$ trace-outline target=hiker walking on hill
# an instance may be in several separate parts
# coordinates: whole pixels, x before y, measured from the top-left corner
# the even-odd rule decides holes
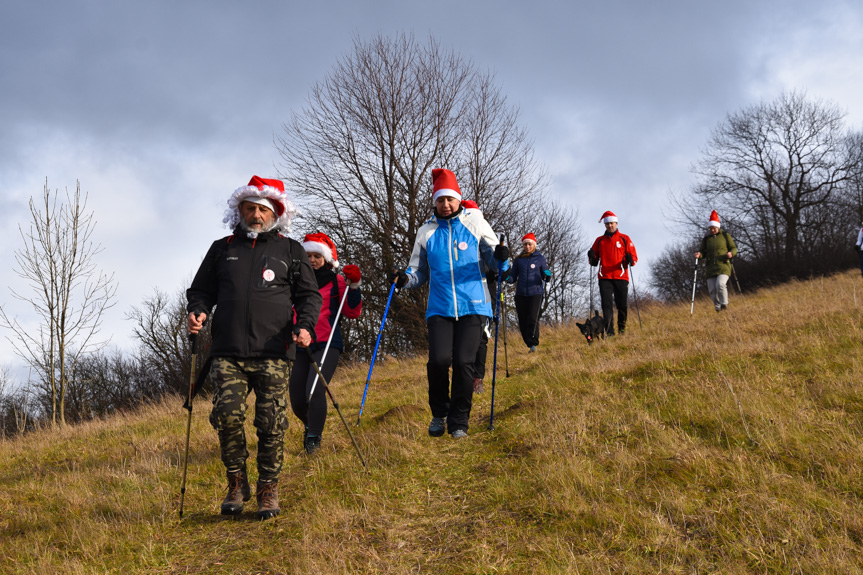
[[[627,320],[627,306],[629,279],[629,267],[634,266],[638,260],[636,249],[630,237],[618,231],[618,217],[612,211],[606,211],[599,221],[605,225],[606,232],[595,240],[592,247],[588,251],[588,259],[591,267],[599,265],[598,280],[602,310],[608,336],[614,336],[614,325],[613,318],[614,306],[617,310],[617,325],[619,334],[624,334]]]
[[[857,251],[860,258],[861,272],[863,274],[863,227],[859,230],[858,235],[855,245],[855,250]]]
[[[347,295],[340,316],[355,319],[361,315],[362,297],[360,290],[361,274],[359,267],[352,265],[343,266],[344,277],[335,272],[339,266],[335,244],[325,233],[314,233],[305,236],[302,246],[308,255],[323,302],[315,328],[316,342],[308,346],[315,361],[319,366],[327,382],[331,382],[341,353],[345,349],[339,324],[334,323],[344,296]],[[292,369],[289,384],[289,396],[293,412],[305,425],[303,444],[306,452],[311,455],[319,449],[327,414],[327,408],[325,388],[321,381],[314,382],[318,376],[307,354],[298,354]],[[326,359],[322,358],[326,348]],[[309,393],[314,394],[309,401]]]
[[[699,251],[694,254],[697,259],[705,258],[705,276],[710,296],[713,301],[716,313],[725,310],[729,304],[727,284],[732,272],[732,258],[737,255],[737,248],[732,237],[726,232],[721,230],[721,226],[718,214],[713,209],[708,226],[708,233],[701,241]]]
[[[466,437],[472,403],[474,366],[483,327],[492,315],[492,298],[487,286],[485,269],[497,269],[499,261],[505,270],[509,269],[509,250],[499,242],[490,226],[477,210],[465,211],[461,204],[461,193],[454,173],[445,169],[434,169],[432,173],[434,216],[418,231],[407,271],[395,270],[388,278],[399,288],[415,289],[429,281],[429,292],[426,317],[429,342],[429,360],[427,365],[429,404],[433,415],[428,431],[430,436],[437,437],[448,431],[454,439]],[[448,377],[452,366],[452,386]]]
[[[215,387],[210,423],[218,432],[222,462],[226,468],[228,492],[221,506],[221,514],[238,515],[251,495],[245,463],[248,456],[244,427],[249,390],[255,391],[255,424],[258,440],[257,466],[258,476],[256,493],[259,519],[272,518],[280,513],[277,486],[283,459],[283,439],[288,425],[286,396],[288,361],[295,357],[295,344],[305,348],[311,344],[322,301],[313,270],[300,243],[281,234],[289,230],[291,219],[297,212],[287,197],[281,181],[253,176],[248,185],[239,188],[231,195],[223,222],[233,229],[233,235],[214,241],[187,291],[188,331],[196,335],[212,312],[211,378]]]
[[[535,352],[539,341],[539,329],[538,325],[545,285],[551,278],[551,272],[543,255],[537,251],[537,242],[533,233],[528,233],[522,237],[522,252],[514,258],[512,268],[506,282],[516,284],[515,304],[521,335],[525,344],[529,348],[529,352]]]

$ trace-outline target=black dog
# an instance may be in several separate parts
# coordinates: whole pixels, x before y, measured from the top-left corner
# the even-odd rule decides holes
[[[604,320],[598,310],[594,310],[594,316],[586,321],[585,323],[576,323],[580,330],[587,340],[588,344],[592,343],[594,337],[600,337],[604,339],[606,333]]]

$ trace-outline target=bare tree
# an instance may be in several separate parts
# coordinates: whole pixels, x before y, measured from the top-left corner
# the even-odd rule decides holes
[[[312,88],[306,108],[294,114],[277,143],[282,159],[283,177],[298,196],[307,198],[308,208],[304,226],[308,231],[321,230],[331,235],[339,248],[339,259],[364,268],[364,315],[349,328],[348,346],[356,344],[359,357],[370,355],[389,290],[386,273],[407,264],[418,229],[432,215],[431,169],[445,166],[457,174],[464,198],[476,200],[495,230],[519,229],[533,201],[541,198],[548,181],[545,172],[535,161],[526,131],[518,126],[518,112],[508,105],[490,74],[484,74],[456,54],[443,50],[433,38],[423,45],[407,34],[391,39],[379,36],[365,43],[355,39],[353,52],[339,62],[323,81]],[[425,290],[415,290],[395,297],[388,316],[387,352],[408,352],[425,344]]]
[[[844,127],[844,113],[833,104],[807,98],[802,92],[781,95],[773,102],[759,104],[730,115],[713,131],[702,158],[693,169],[699,179],[692,191],[692,200],[685,211],[678,213],[679,219],[703,231],[705,218],[712,208],[720,212],[724,227],[732,229],[740,250],[758,263],[760,271],[776,279],[822,271],[830,271],[849,263],[849,255],[836,250],[836,245],[846,245],[854,214],[845,209],[849,197],[859,193],[854,181],[860,172],[860,152],[853,144],[854,136]]]
[[[53,424],[65,423],[64,405],[69,376],[82,356],[99,349],[106,343],[97,339],[104,312],[112,306],[116,287],[113,274],[107,275],[96,266],[95,257],[102,248],[92,240],[95,223],[92,212],[86,212],[86,194],[82,199],[79,182],[73,195],[66,194],[66,202],[60,202],[56,192],[50,192],[46,180],[40,204],[31,198],[29,205],[32,218],[28,230],[18,227],[25,246],[15,251],[16,274],[26,282],[30,290],[22,292],[12,290],[13,297],[29,305],[38,319],[38,325],[33,327],[8,314],[6,308],[0,307],[0,324],[13,332],[14,336],[7,336],[15,351],[36,373],[42,394],[42,401]]]
[[[161,393],[172,391],[184,395],[188,389],[191,350],[186,329],[187,316],[185,291],[180,290],[173,297],[156,289],[153,295],[145,299],[141,307],[133,307],[127,317],[135,322],[134,333],[141,345],[139,356],[147,371],[152,373],[156,380],[151,385]],[[210,325],[208,321],[204,329],[198,334],[198,366],[204,365],[211,340]]]

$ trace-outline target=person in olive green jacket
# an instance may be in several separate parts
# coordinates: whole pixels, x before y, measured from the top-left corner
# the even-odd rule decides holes
[[[737,255],[737,248],[732,237],[726,232],[721,232],[718,213],[713,209],[708,226],[708,234],[702,239],[699,251],[694,254],[697,259],[704,257],[706,265],[705,276],[707,278],[708,290],[717,312],[727,309],[728,303],[728,293],[727,284],[732,272],[732,266],[731,259]]]

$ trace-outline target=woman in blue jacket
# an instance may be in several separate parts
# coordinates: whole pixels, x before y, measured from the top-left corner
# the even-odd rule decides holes
[[[428,281],[429,293],[426,316],[429,342],[429,360],[427,365],[429,404],[433,415],[428,434],[436,438],[447,431],[455,438],[466,438],[473,394],[473,367],[483,327],[492,314],[493,298],[489,292],[485,273],[486,269],[497,269],[500,261],[504,271],[509,269],[509,250],[499,243],[491,227],[477,210],[465,211],[461,205],[461,194],[455,175],[448,169],[433,169],[434,216],[418,231],[407,271],[396,271],[389,275],[398,288],[416,289]],[[449,372],[452,366],[452,384],[450,389]]]
[[[534,233],[528,233],[522,238],[523,250],[521,254],[513,260],[513,265],[507,282],[516,284],[515,304],[521,335],[530,352],[535,352],[539,341],[539,331],[538,326],[540,310],[544,291],[544,283],[550,280],[551,274],[544,256],[536,250],[537,245]]]

